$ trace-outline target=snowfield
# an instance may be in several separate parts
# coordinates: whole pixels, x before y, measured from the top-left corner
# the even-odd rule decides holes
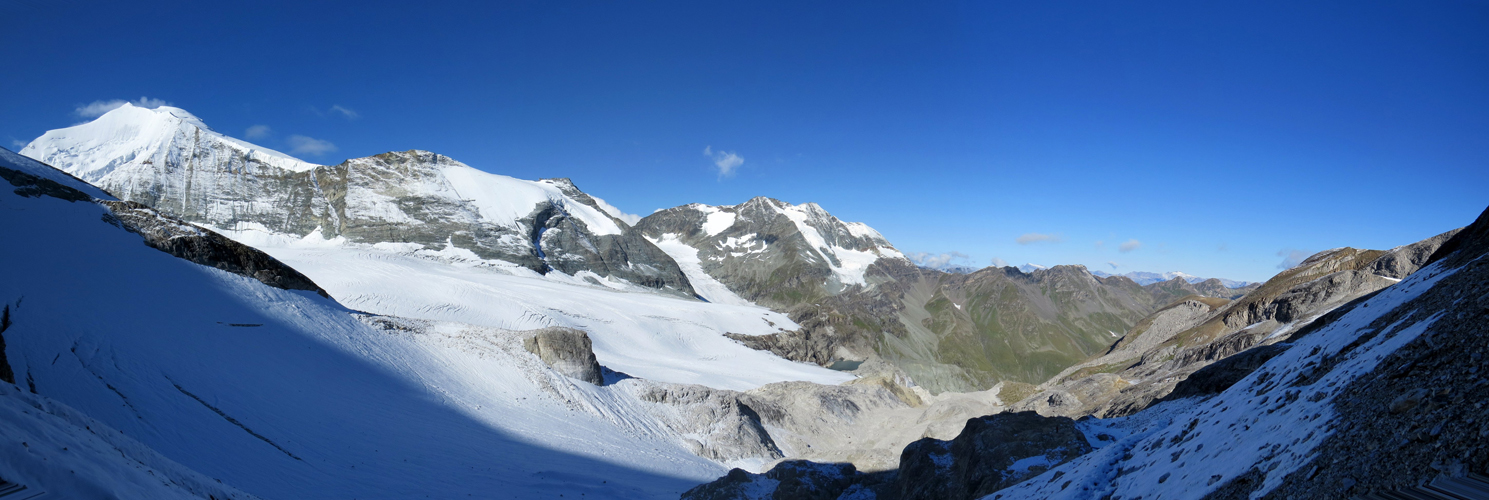
[[[724,473],[728,466],[699,458],[633,394],[648,381],[613,373],[605,387],[566,379],[521,348],[521,334],[497,327],[580,326],[590,330],[602,364],[625,374],[748,388],[774,380],[843,381],[850,376],[747,349],[720,336],[725,331],[763,333],[791,323],[758,307],[711,304],[590,284],[579,278],[524,276],[459,259],[459,253],[336,246],[330,243],[273,249],[353,307],[307,292],[287,291],[171,256],[142,244],[140,237],[107,223],[104,208],[92,203],[20,196],[0,188],[0,231],[7,235],[0,258],[11,263],[0,282],[0,302],[9,307],[13,324],[4,333],[7,357],[21,386],[102,422],[142,449],[103,440],[132,454],[87,473],[95,485],[128,476],[131,459],[178,478],[208,477],[262,498],[524,498],[561,494],[599,498],[667,498]],[[88,459],[67,459],[50,444],[39,471],[35,456],[0,451],[0,470],[41,490],[66,491],[55,478]],[[68,448],[90,439],[73,431],[35,431],[36,424],[0,425],[0,445],[34,439]],[[163,482],[161,488],[119,486],[120,498],[172,498],[181,493]],[[0,412],[28,411],[37,397],[0,394]],[[396,311],[434,321],[373,316],[358,311]],[[94,441],[95,456],[113,454]]]
[[[573,277],[554,271],[545,276],[505,262],[479,260],[471,253],[452,247],[435,251],[391,244],[361,245],[321,239],[316,235],[299,239],[259,232],[221,231],[224,235],[263,250],[307,275],[348,308],[372,313],[431,320],[448,321],[513,330],[563,326],[588,331],[598,360],[606,367],[639,378],[667,382],[705,385],[722,389],[746,390],[779,381],[808,381],[832,385],[851,380],[854,376],[817,366],[785,360],[771,353],[752,349],[722,335],[728,333],[758,335],[799,328],[789,317],[741,300],[720,284],[699,289],[713,303],[679,298],[621,282],[615,282],[593,275]]]

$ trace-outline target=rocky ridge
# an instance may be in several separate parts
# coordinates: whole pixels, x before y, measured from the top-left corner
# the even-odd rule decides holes
[[[442,155],[425,151],[392,152],[328,166],[313,165],[212,131],[197,118],[178,108],[145,109],[127,105],[85,124],[49,132],[22,149],[22,153],[94,183],[124,200],[140,203],[180,219],[228,233],[267,233],[296,239],[308,237],[368,244],[388,243],[415,248],[467,250],[479,258],[509,262],[540,274],[557,270],[573,276],[587,272],[689,297],[695,293],[675,262],[567,179],[525,181],[482,172]]]
[[[1104,354],[1073,365],[1039,387],[1039,392],[1014,406],[1050,415],[1081,416],[1118,416],[1136,411],[1162,398],[1188,377],[1199,377],[1191,387],[1219,380],[1236,379],[1268,358],[1269,349],[1261,349],[1231,360],[1226,359],[1251,349],[1284,342],[1337,307],[1394,284],[1426,263],[1432,252],[1455,234],[1456,230],[1387,251],[1342,248],[1318,253],[1294,268],[1281,273],[1236,300],[1191,296],[1160,310],[1136,324]],[[1189,394],[1190,389],[1180,389],[1180,395]],[[1202,371],[1213,363],[1215,368]]]

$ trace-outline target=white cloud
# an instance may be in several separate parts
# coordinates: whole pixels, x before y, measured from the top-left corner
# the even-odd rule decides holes
[[[328,112],[341,114],[348,119],[356,119],[360,117],[360,114],[353,110],[339,105],[333,105]]]
[[[1312,255],[1311,251],[1295,249],[1284,249],[1277,252],[1277,256],[1284,258],[1282,262],[1277,265],[1277,268],[1285,270],[1295,267]]]
[[[286,141],[291,147],[289,154],[307,154],[313,156],[318,156],[338,150],[335,145],[328,141],[316,139],[301,135],[292,135]]]
[[[935,269],[943,268],[955,261],[969,261],[971,257],[966,254],[955,251],[938,254],[932,254],[924,252],[911,253],[907,256],[919,266],[927,267]]]
[[[1009,263],[1000,258],[995,257],[991,259],[990,264],[995,267],[1009,267],[1010,265]]]
[[[271,133],[271,128],[266,125],[254,125],[247,128],[245,132],[245,138],[252,139],[256,139],[266,137]]]
[[[1114,270],[1116,270],[1119,266],[1120,268],[1119,264],[1113,261],[1108,261],[1107,264]]]
[[[1063,237],[1058,234],[1032,233],[1027,233],[1020,236],[1016,239],[1017,244],[1026,245],[1039,242],[1044,242],[1057,243],[1063,241]]]
[[[28,144],[23,141],[12,139],[11,144],[14,149],[18,151],[23,148]]]
[[[733,152],[722,151],[716,151],[712,150],[711,146],[706,146],[702,153],[706,156],[710,156],[718,170],[718,174],[719,178],[730,177],[734,174],[736,169],[742,165],[746,161],[743,157]]]
[[[1133,251],[1141,247],[1142,243],[1135,239],[1129,239],[1128,241],[1124,242],[1119,245],[1119,251],[1125,253]]]
[[[133,101],[129,101],[117,99],[105,101],[101,100],[87,104],[78,106],[74,111],[76,115],[85,118],[95,118],[100,116],[127,103],[132,104],[139,107],[152,109],[164,105],[169,105],[171,104],[160,99],[151,98],[142,96],[138,99]]]

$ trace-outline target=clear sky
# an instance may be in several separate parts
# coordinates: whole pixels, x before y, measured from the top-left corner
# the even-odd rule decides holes
[[[762,194],[794,203],[814,201],[845,220],[867,222],[906,253],[961,254],[960,263],[1082,264],[1107,271],[1174,271],[1244,280],[1265,280],[1290,255],[1343,246],[1382,248],[1408,243],[1472,221],[1489,203],[1489,2],[1253,2],[1216,8],[1213,2],[965,2],[961,3],[767,2],[469,2],[237,2],[144,2],[0,1],[0,140],[11,150],[49,130],[85,121],[101,101],[146,99],[188,109],[219,131],[321,163],[414,148],[440,152],[479,168],[521,178],[570,177],[583,189],[635,214],[688,203],[734,204]]]

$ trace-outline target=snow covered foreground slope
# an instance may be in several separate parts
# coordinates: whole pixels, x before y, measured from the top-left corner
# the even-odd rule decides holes
[[[106,498],[151,500],[213,498],[228,500],[247,500],[255,497],[188,469],[162,456],[148,447],[108,426],[50,398],[24,392],[17,386],[0,383],[0,445],[0,478],[27,488],[14,493],[18,499],[41,493],[40,498],[91,499]]]
[[[7,263],[0,291],[12,323],[4,332],[6,358],[21,386],[76,409],[190,469],[264,498],[529,497],[559,493],[600,498],[666,498],[725,469],[690,452],[678,431],[660,419],[654,406],[633,396],[654,382],[612,376],[609,385],[596,386],[562,377],[524,350],[520,333],[465,324],[418,321],[361,314],[311,292],[275,289],[249,278],[194,264],[141,244],[140,237],[111,224],[106,208],[88,201],[71,201],[6,186],[0,190],[0,227],[8,237],[0,256]],[[37,468],[36,457],[0,453],[0,471]],[[0,424],[0,443],[21,439],[23,427]],[[6,173],[41,168],[6,157]]]

